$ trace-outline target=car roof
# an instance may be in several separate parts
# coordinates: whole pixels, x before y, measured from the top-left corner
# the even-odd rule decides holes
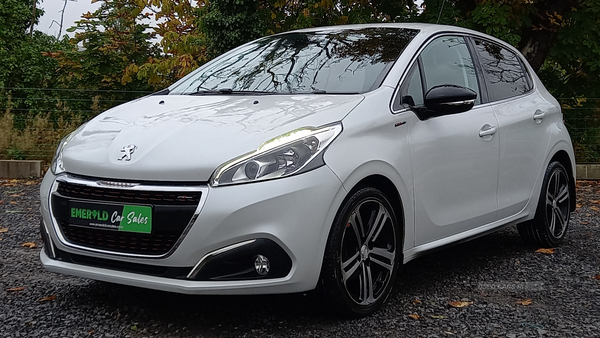
[[[456,33],[480,36],[487,39],[492,40],[505,46],[510,46],[510,48],[514,50],[514,48],[504,41],[484,33],[470,29],[456,26],[425,23],[405,23],[377,23],[361,24],[341,25],[331,26],[315,27],[289,31],[280,33],[275,35],[281,35],[291,33],[321,33],[333,31],[362,29],[367,28],[386,28],[409,29],[418,30],[420,35],[425,36],[429,36],[441,33]]]
[[[465,28],[454,26],[434,24],[424,23],[371,23],[367,24],[361,24],[341,25],[307,28],[285,32],[287,33],[291,32],[306,33],[323,32],[341,30],[350,30],[368,28],[388,28],[409,29],[413,29],[421,31],[425,33],[433,34],[439,32],[449,32],[447,31],[455,32],[474,33],[481,34],[481,33]]]

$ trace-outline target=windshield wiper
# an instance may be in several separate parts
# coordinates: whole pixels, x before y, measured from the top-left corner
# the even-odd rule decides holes
[[[221,94],[248,95],[259,94],[263,95],[270,94],[279,94],[276,92],[265,91],[243,90],[233,90],[229,88],[221,88],[223,89],[212,90],[208,89],[204,89],[189,93],[188,94],[188,95]]]
[[[323,94],[340,95],[348,95],[361,94],[358,92],[335,92],[318,89],[316,89],[306,94]]]

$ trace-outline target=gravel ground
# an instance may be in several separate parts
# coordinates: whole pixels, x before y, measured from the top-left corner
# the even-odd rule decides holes
[[[323,308],[314,294],[266,296],[189,296],[117,285],[54,274],[42,269],[38,256],[42,244],[38,231],[39,220],[38,181],[18,181],[0,180],[0,333],[0,337],[307,337],[413,337],[600,337],[600,260],[598,240],[600,236],[600,182],[578,182],[578,209],[573,215],[566,241],[552,253],[535,252],[540,248],[523,246],[515,229],[510,228],[467,243],[437,252],[411,262],[405,266],[386,305],[372,317],[352,320],[341,319]],[[464,307],[452,307],[451,302],[463,302]],[[28,248],[23,243],[33,243],[38,247]]]

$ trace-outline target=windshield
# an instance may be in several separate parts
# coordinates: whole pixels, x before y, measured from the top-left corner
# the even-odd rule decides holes
[[[393,28],[361,28],[307,33],[294,32],[263,38],[240,47],[232,52],[222,56],[180,81],[171,92],[175,94],[252,92],[267,93],[337,93],[346,94],[367,92],[377,87],[391,66],[417,32],[417,30]]]

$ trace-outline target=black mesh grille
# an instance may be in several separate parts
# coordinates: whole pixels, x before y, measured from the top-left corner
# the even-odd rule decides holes
[[[145,234],[129,232],[119,232],[88,228],[71,225],[66,222],[61,222],[61,226],[63,233],[70,241],[87,247],[119,252],[130,253],[156,255],[167,253],[173,246],[181,233],[169,234]]]
[[[99,201],[104,201],[128,203],[152,204],[171,205],[196,205],[200,202],[201,192],[162,192],[116,189],[97,187],[92,187],[61,182],[58,187],[57,192],[63,196],[81,199],[87,199]]]
[[[52,203],[53,213],[59,224],[62,234],[71,243],[86,247],[114,252],[150,255],[160,255],[168,253],[182,235],[193,216],[201,197],[201,191],[166,191],[145,191],[92,187],[64,182],[60,182],[57,191],[53,194]],[[143,205],[152,206],[153,210],[152,221],[152,233],[146,233],[119,231],[82,226],[69,223],[68,211],[70,201],[89,203],[105,203],[131,205]]]

